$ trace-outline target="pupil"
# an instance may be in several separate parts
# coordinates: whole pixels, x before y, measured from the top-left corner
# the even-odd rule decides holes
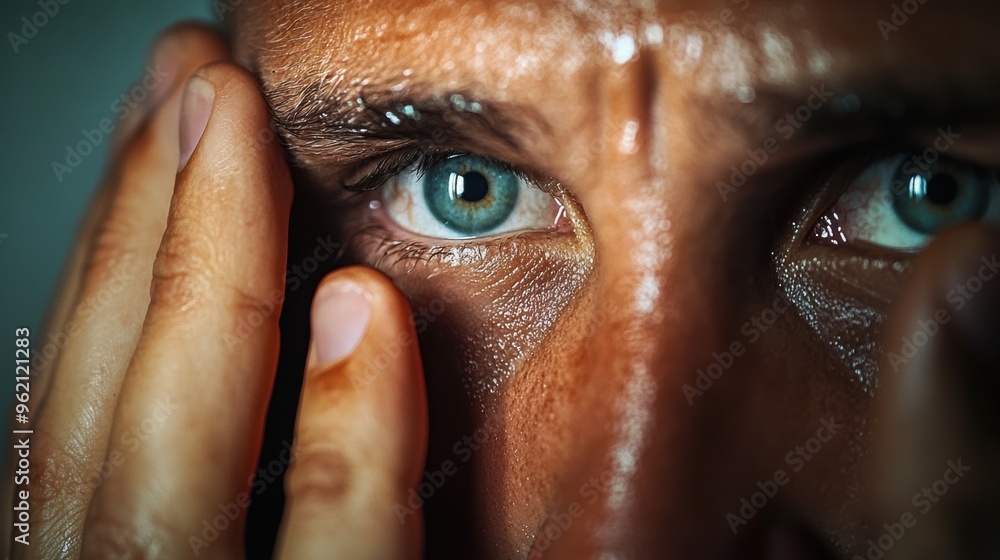
[[[934,174],[928,181],[926,194],[928,199],[933,203],[937,205],[949,205],[954,201],[958,191],[958,184],[954,177],[948,174]]]
[[[456,193],[459,198],[468,202],[477,202],[482,200],[487,196],[489,189],[489,184],[487,180],[481,173],[475,172],[470,172],[460,176],[461,180]]]

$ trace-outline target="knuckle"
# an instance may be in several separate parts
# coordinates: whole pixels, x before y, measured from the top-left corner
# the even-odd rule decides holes
[[[328,448],[309,448],[298,450],[294,460],[287,474],[286,490],[290,498],[299,506],[313,504],[325,506],[346,501],[357,483],[356,470],[353,461],[340,450]]]
[[[75,441],[68,444],[58,438],[52,438],[44,428],[38,427],[34,436],[36,441],[32,454],[38,458],[31,462],[35,471],[28,484],[30,494],[43,504],[53,503],[57,501],[63,504],[78,502],[86,503],[89,498],[88,488],[80,483],[86,476],[85,463],[78,445]]]
[[[199,307],[211,299],[211,281],[208,263],[194,253],[179,257],[170,250],[161,250],[153,269],[150,306],[162,309],[186,311]]]
[[[126,269],[131,269],[136,259],[137,248],[133,244],[140,225],[135,220],[116,213],[105,222],[95,236],[90,252],[85,265],[85,276],[87,283],[93,286],[102,286]]]
[[[80,558],[94,558],[113,559],[140,558],[125,541],[125,535],[129,534],[128,527],[124,527],[117,523],[112,523],[105,520],[98,520],[93,523],[93,527],[88,529],[83,542],[83,552]]]
[[[162,310],[172,310],[182,314],[196,310],[222,310],[243,314],[271,309],[275,306],[274,295],[253,284],[254,280],[226,274],[219,270],[218,262],[233,258],[220,253],[213,242],[198,242],[188,235],[168,235],[162,244],[153,268],[150,297],[150,305]],[[251,283],[245,286],[240,283],[244,281]]]
[[[75,445],[68,445],[50,437],[45,429],[36,426],[33,444],[31,463],[31,477],[26,486],[32,501],[32,525],[33,533],[32,544],[37,546],[36,557],[62,557],[66,550],[79,550],[79,524],[85,516],[92,492],[88,479],[86,464],[75,449]]]
[[[212,232],[208,231],[201,222],[180,212],[172,212],[169,225],[160,245],[153,265],[151,285],[151,305],[173,309],[185,310],[205,302],[211,295],[214,265],[221,258],[212,239]]]
[[[170,549],[164,529],[165,524],[161,522],[139,523],[135,519],[112,513],[98,502],[91,507],[84,528],[81,558],[90,558],[106,560],[134,560],[171,557],[166,551]]]
[[[116,196],[110,203],[106,218],[96,225],[88,240],[82,265],[83,281],[83,296],[108,287],[117,295],[125,285],[141,277],[148,281],[149,269],[159,236],[148,233],[164,228],[162,223],[152,223],[144,206],[151,198],[147,196],[134,196],[137,186],[123,185],[118,190],[129,189],[133,191],[127,196]]]

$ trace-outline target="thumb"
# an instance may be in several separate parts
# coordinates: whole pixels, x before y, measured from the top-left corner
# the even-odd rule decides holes
[[[406,300],[387,278],[369,268],[353,267],[335,271],[320,284],[312,307],[312,337],[296,425],[294,458],[286,481],[287,502],[278,546],[279,558],[417,559],[422,555],[422,513],[408,502],[408,491],[418,483],[425,460],[428,422],[424,381],[412,316]]]

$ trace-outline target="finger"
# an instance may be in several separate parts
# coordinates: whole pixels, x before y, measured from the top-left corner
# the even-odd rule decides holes
[[[93,497],[85,527],[83,556],[87,558],[124,557],[156,551],[160,557],[231,557],[240,554],[246,493],[257,456],[278,353],[278,319],[282,304],[291,182],[279,143],[260,141],[262,131],[269,131],[268,110],[252,76],[232,64],[219,63],[203,68],[187,83],[181,120],[180,153],[194,152],[179,174],[166,231],[156,259],[149,306],[140,340],[125,377],[112,427],[106,461],[116,465]],[[206,541],[200,539],[206,523],[223,514],[230,516],[231,529]]]
[[[20,551],[32,558],[74,557],[79,551],[79,535],[92,493],[103,470],[110,423],[121,380],[135,346],[148,303],[152,265],[164,227],[176,170],[178,117],[183,79],[203,63],[227,56],[227,48],[220,36],[204,27],[190,24],[171,28],[158,39],[139,85],[145,104],[134,105],[132,96],[120,107],[121,127],[142,126],[110,173],[98,197],[96,212],[89,215],[79,247],[68,265],[65,286],[57,299],[53,320],[54,331],[38,343],[34,365],[44,367],[42,376],[36,368],[33,391],[42,405],[34,414],[34,449],[37,467],[32,480],[33,503],[36,508],[34,528],[36,546]]]
[[[148,302],[148,282],[156,250],[164,229],[176,171],[178,122],[183,84],[190,74],[207,63],[228,58],[228,47],[217,32],[200,24],[186,23],[169,28],[155,41],[150,60],[138,85],[125,96],[129,101],[118,103],[120,123],[113,133],[124,140],[126,150],[113,161],[81,230],[64,273],[64,278],[50,314],[55,331],[43,341],[42,353],[35,358],[36,374],[50,370],[84,326],[101,324],[90,320],[113,316],[117,303],[126,302],[127,307],[145,309],[143,302]],[[106,296],[109,279],[118,281],[133,274],[146,282],[133,282],[139,302],[116,291],[114,299]],[[140,104],[132,101],[133,95],[145,96]],[[53,376],[42,376],[39,387]],[[76,344],[84,350],[92,347],[88,344]],[[126,133],[126,129],[139,130],[137,134]],[[96,314],[98,308],[109,313]],[[101,330],[90,327],[89,333]],[[103,332],[96,338],[107,338]]]
[[[921,257],[899,301],[898,312],[890,324],[877,418],[877,515],[872,524],[876,529],[869,546],[886,551],[886,559],[1000,558],[1000,547],[995,538],[1000,522],[994,506],[1000,499],[1000,484],[995,475],[1000,469],[1000,446],[995,402],[1000,396],[996,373],[1000,368],[996,350],[1000,337],[1000,262],[1000,234],[976,225],[942,235]]]
[[[420,558],[422,551],[422,514],[408,505],[408,491],[417,484],[425,461],[427,433],[426,396],[415,331],[407,302],[388,279],[369,269],[357,267],[335,271],[320,287],[313,302],[311,346],[296,425],[295,453],[286,481],[287,502],[278,544],[279,559],[336,558],[395,560]]]

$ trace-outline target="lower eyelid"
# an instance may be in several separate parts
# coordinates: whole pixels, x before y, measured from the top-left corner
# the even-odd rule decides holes
[[[581,208],[574,201],[542,190],[551,203],[553,228],[510,232],[474,238],[458,239],[429,237],[412,232],[398,224],[388,214],[386,205],[390,200],[412,212],[416,194],[408,189],[394,188],[393,182],[412,179],[405,172],[386,182],[376,190],[357,194],[349,201],[337,205],[331,213],[339,238],[346,241],[346,261],[375,267],[388,275],[411,274],[432,276],[443,271],[441,267],[454,268],[460,266],[462,275],[492,274],[506,266],[523,266],[524,258],[533,261],[551,259],[568,263],[588,263],[592,261],[592,245],[588,242],[586,220]],[[532,185],[527,189],[538,189]],[[557,222],[557,215],[563,218]]]
[[[566,219],[562,229],[550,231],[528,231],[471,239],[444,239],[423,237],[412,233],[397,225],[385,213],[384,205],[371,204],[377,200],[377,193],[370,193],[366,199],[342,211],[337,227],[341,238],[346,240],[350,258],[355,262],[369,265],[388,273],[392,271],[407,274],[424,267],[465,267],[468,273],[475,274],[477,270],[495,271],[536,248],[540,255],[561,255],[561,259],[589,261],[590,250],[584,239],[579,238],[573,225]]]
[[[386,219],[380,219],[354,231],[349,246],[354,253],[353,257],[359,261],[387,273],[410,274],[419,268],[444,266],[465,268],[467,273],[474,274],[478,271],[493,271],[501,268],[514,259],[523,256],[523,251],[516,247],[523,236],[518,235],[480,239],[470,242],[461,239],[454,243],[429,244],[396,226]]]

